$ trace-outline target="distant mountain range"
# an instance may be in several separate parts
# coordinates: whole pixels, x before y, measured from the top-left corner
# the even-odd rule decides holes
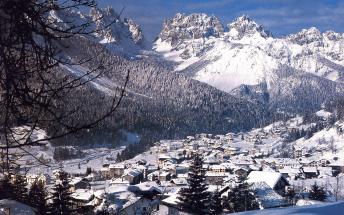
[[[306,108],[311,109],[318,109],[322,103],[343,95],[344,65],[344,34],[329,31],[322,33],[315,28],[305,29],[298,33],[289,35],[284,38],[274,38],[270,32],[247,16],[242,16],[225,26],[215,17],[204,14],[195,14],[187,15],[179,13],[163,24],[162,30],[154,44],[154,50],[161,54],[165,59],[176,63],[175,71],[215,87],[221,90],[237,96],[267,102],[273,107],[302,111]]]
[[[140,136],[150,139],[169,138],[176,138],[201,132],[224,133],[249,129],[262,124],[268,117],[269,113],[260,105],[252,101],[237,97],[214,87],[174,71],[174,63],[163,59],[161,55],[149,49],[149,45],[142,34],[140,27],[131,20],[121,17],[110,8],[104,10],[92,9],[89,14],[71,11],[72,15],[51,13],[51,19],[63,28],[71,19],[79,23],[85,23],[91,20],[96,20],[95,24],[88,27],[87,31],[97,31],[91,35],[64,40],[62,47],[66,47],[61,54],[72,62],[80,62],[83,58],[92,59],[82,65],[60,65],[60,72],[75,76],[82,76],[102,62],[104,73],[100,78],[96,79],[86,86],[65,98],[61,107],[68,109],[83,105],[85,114],[77,116],[78,120],[87,121],[89,116],[96,115],[104,110],[112,97],[116,96],[123,85],[126,74],[130,72],[129,81],[126,91],[126,96],[116,114],[102,123],[100,128],[84,134],[88,137],[81,140],[75,140],[76,143],[107,142],[114,141],[114,137],[111,133],[123,131],[137,132]],[[114,24],[103,29],[111,20],[115,20]]]
[[[127,71],[131,71],[125,99],[116,115],[103,123],[93,136],[104,138],[103,142],[112,141],[112,135],[105,139],[104,132],[109,134],[123,130],[136,132],[145,137],[174,138],[201,132],[224,133],[249,129],[274,121],[281,114],[296,113],[317,110],[325,102],[333,100],[344,94],[344,55],[342,51],[344,46],[344,35],[333,32],[320,33],[317,29],[313,28],[282,38],[274,38],[271,33],[246,16],[239,17],[234,22],[224,26],[216,17],[203,14],[195,14],[187,15],[179,13],[163,24],[162,30],[154,44],[149,44],[145,39],[140,26],[130,19],[123,18],[110,7],[103,10],[93,8],[89,13],[84,13],[72,11],[61,14],[51,11],[49,18],[63,28],[74,22],[80,23],[95,22],[86,28],[86,31],[93,31],[93,34],[64,41],[67,45],[62,54],[73,62],[86,57],[93,59],[81,66],[62,65],[60,69],[64,73],[80,76],[100,62],[104,62],[106,73],[100,78],[95,80],[90,84],[63,101],[66,108],[87,103],[86,111],[91,113],[104,110],[111,97],[115,96],[122,85]],[[80,120],[87,120],[87,116],[79,116]]]

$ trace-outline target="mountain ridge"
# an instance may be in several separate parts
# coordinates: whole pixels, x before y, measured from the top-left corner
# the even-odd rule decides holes
[[[291,34],[283,38],[274,38],[270,32],[247,16],[241,16],[228,25],[228,28],[224,30],[222,34],[214,36],[205,36],[201,38],[181,38],[177,36],[179,40],[176,45],[168,42],[173,39],[158,38],[153,46],[156,51],[162,55],[165,59],[176,63],[175,71],[182,73],[192,78],[213,86],[228,93],[237,92],[242,85],[255,86],[265,83],[267,87],[266,92],[270,94],[271,103],[277,103],[273,100],[279,99],[274,97],[276,89],[272,89],[272,87],[281,86],[277,83],[286,76],[298,78],[300,73],[307,74],[311,74],[320,77],[319,82],[328,80],[333,81],[335,85],[338,85],[336,94],[342,95],[344,68],[344,54],[342,51],[344,47],[344,34],[328,31],[322,33],[316,28],[305,29],[295,34]],[[173,23],[179,20],[173,18],[167,22],[171,27],[164,27],[161,32],[176,27],[179,31],[184,26],[179,23]],[[316,104],[314,108],[319,108],[322,103],[327,101],[324,97]],[[184,19],[190,19],[196,16],[193,14],[189,16],[184,15]],[[296,89],[282,89],[289,92],[285,95],[280,95],[285,96]],[[289,103],[288,108],[292,107],[295,104]],[[310,91],[309,98],[315,92]],[[301,102],[296,97],[294,102]],[[302,91],[302,85],[298,91]],[[301,106],[298,103],[294,106]],[[328,94],[332,91],[328,89]],[[165,35],[169,33],[160,33]],[[234,95],[241,95],[234,93]]]

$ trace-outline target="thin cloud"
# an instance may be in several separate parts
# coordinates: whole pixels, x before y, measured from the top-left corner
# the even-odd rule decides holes
[[[225,6],[230,6],[231,3],[235,2],[235,0],[215,0],[211,1],[203,2],[190,3],[188,4],[185,0],[186,6],[186,8],[189,9],[193,10],[198,9],[202,10],[207,9],[214,9]]]

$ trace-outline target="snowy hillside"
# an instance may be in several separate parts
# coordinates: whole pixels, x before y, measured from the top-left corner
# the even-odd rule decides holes
[[[231,92],[242,85],[258,85],[266,82],[267,90],[273,96],[281,96],[274,93],[280,89],[286,91],[283,96],[292,92],[295,88],[281,88],[280,83],[284,81],[297,84],[300,80],[308,84],[313,81],[320,85],[324,82],[330,81],[340,89],[332,89],[326,91],[333,93],[341,92],[344,73],[344,38],[343,34],[330,31],[322,33],[315,28],[305,29],[296,34],[290,35],[285,38],[275,38],[260,25],[253,20],[246,16],[239,17],[232,23],[228,24],[226,28],[221,28],[221,24],[216,17],[211,17],[204,14],[192,14],[188,16],[183,14],[177,14],[174,18],[164,23],[160,36],[154,45],[154,49],[166,59],[177,63],[175,70],[202,82],[207,83],[226,92]],[[305,75],[310,80],[304,80]],[[212,23],[208,20],[217,20]],[[296,90],[303,89],[298,86]],[[189,21],[187,26],[185,20]]]
[[[258,214],[267,215],[273,215],[277,214],[282,215],[292,214],[307,215],[315,215],[336,214],[340,214],[343,212],[344,208],[344,202],[335,202],[337,203],[321,204],[314,205],[299,207],[294,207],[277,209],[273,209],[256,211],[251,211],[239,213],[236,214],[245,215],[254,215]]]
[[[344,35],[330,31],[323,33],[319,32],[316,28],[305,29],[294,35],[290,35],[286,38],[273,38],[270,33],[247,16],[238,17],[234,22],[227,25],[227,31],[223,31],[222,26],[215,17],[210,17],[204,14],[192,14],[188,16],[181,14],[177,14],[173,19],[165,23],[159,38],[155,43],[154,47],[156,51],[162,53],[167,59],[179,62],[179,66],[175,70],[188,72],[196,79],[210,84],[223,90],[228,92],[242,84],[255,85],[265,80],[269,85],[279,74],[276,72],[282,67],[290,67],[291,72],[296,74],[298,71],[310,73],[334,81],[342,81],[344,70],[344,53],[341,51],[344,47]],[[206,20],[216,20],[216,25]],[[190,36],[181,37],[186,34]],[[187,26],[185,21],[189,21]]]
[[[298,140],[293,143],[294,148],[299,148],[303,150],[308,152],[313,157],[320,159],[334,160],[343,163],[344,161],[344,135],[343,131],[344,127],[344,122],[337,122],[334,126],[330,128],[326,128],[313,134],[313,136],[308,139],[302,138]]]

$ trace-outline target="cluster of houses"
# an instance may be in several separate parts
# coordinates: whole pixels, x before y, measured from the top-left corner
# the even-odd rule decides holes
[[[103,164],[101,169],[93,169],[90,174],[70,174],[70,185],[73,199],[77,203],[75,207],[84,209],[84,214],[91,214],[106,209],[113,214],[148,214],[154,211],[161,211],[157,214],[178,214],[178,192],[182,187],[187,186],[187,181],[190,164],[193,156],[196,152],[202,155],[206,181],[209,186],[209,191],[219,190],[222,196],[226,196],[238,177],[246,177],[255,193],[261,208],[285,207],[291,204],[284,196],[286,191],[289,187],[291,181],[332,177],[344,173],[344,163],[340,158],[326,159],[316,159],[309,155],[307,149],[300,147],[293,147],[291,158],[276,158],[272,156],[274,150],[279,150],[279,146],[287,132],[300,127],[300,119],[296,118],[284,123],[279,123],[260,129],[256,129],[246,133],[229,133],[225,135],[200,134],[193,136],[189,136],[183,140],[163,140],[155,144],[147,153],[151,154],[150,158],[140,155],[138,159],[134,159],[119,163],[111,163],[114,159],[108,160]],[[35,180],[39,180],[50,188],[54,180],[45,174],[27,174],[28,184],[32,184]]]
[[[120,163],[104,163],[100,170],[95,170],[88,175],[71,175],[70,185],[73,199],[77,202],[76,207],[85,209],[85,214],[91,214],[106,208],[116,214],[144,214],[156,210],[163,210],[175,214],[178,210],[178,190],[187,185],[187,180],[191,159],[195,152],[202,154],[206,180],[210,191],[219,189],[222,195],[226,195],[237,178],[242,176],[247,177],[256,193],[261,208],[267,208],[288,206],[290,202],[286,201],[284,194],[289,185],[289,180],[302,180],[306,179],[336,176],[344,171],[344,165],[338,160],[313,160],[309,157],[301,156],[293,158],[275,158],[267,156],[250,155],[249,151],[233,145],[236,139],[245,139],[242,134],[231,134],[224,135],[213,135],[203,134],[191,136],[184,140],[170,140],[160,141],[150,149],[150,154],[154,155],[154,159],[146,159],[142,156],[138,159],[128,161]],[[46,175],[28,175],[27,179],[30,184],[37,178],[49,186],[51,179]],[[263,139],[260,133],[259,139]],[[256,144],[256,140],[250,143]]]

